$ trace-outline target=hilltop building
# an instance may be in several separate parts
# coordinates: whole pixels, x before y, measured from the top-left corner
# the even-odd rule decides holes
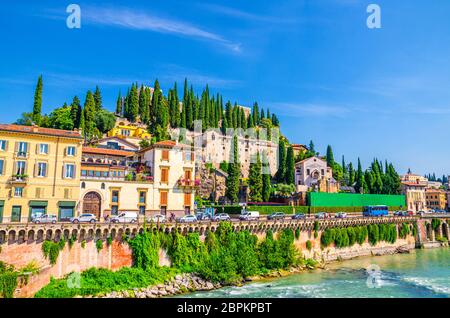
[[[107,133],[107,137],[118,137],[123,139],[130,143],[134,144],[135,146],[139,146],[139,143],[143,140],[150,140],[152,136],[147,130],[147,126],[143,124],[137,123],[130,123],[127,119],[118,117],[116,121],[116,125],[112,130]]]
[[[295,166],[295,181],[297,192],[306,192],[309,190],[315,191],[322,192],[334,193],[339,192],[339,184],[333,177],[331,168],[327,166],[327,161],[315,156],[296,163]]]
[[[47,213],[57,215],[59,220],[65,220],[73,216],[79,196],[81,151],[83,139],[80,132],[10,124],[0,124],[0,222],[28,222],[31,218]]]
[[[445,210],[447,207],[447,194],[445,191],[438,189],[429,188],[425,190],[426,198],[426,204],[428,209],[441,210]]]
[[[402,194],[404,194],[406,198],[407,209],[414,212],[423,211],[426,209],[426,199],[425,190],[428,184],[422,180],[423,176],[422,178],[408,179],[406,180],[416,180],[414,181],[405,181],[405,179],[401,182]],[[421,176],[416,176],[419,177]]]

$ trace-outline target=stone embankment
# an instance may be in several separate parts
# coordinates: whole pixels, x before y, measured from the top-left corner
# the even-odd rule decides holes
[[[119,291],[114,291],[98,297],[103,298],[155,298],[167,296],[171,296],[196,291],[206,291],[221,288],[222,284],[214,284],[194,274],[179,274],[167,282],[145,288],[136,288],[131,290]]]

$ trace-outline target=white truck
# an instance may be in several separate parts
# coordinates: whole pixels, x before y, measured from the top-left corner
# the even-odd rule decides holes
[[[246,221],[253,220],[258,220],[260,216],[260,213],[257,211],[243,211],[239,218],[241,220],[248,220]]]

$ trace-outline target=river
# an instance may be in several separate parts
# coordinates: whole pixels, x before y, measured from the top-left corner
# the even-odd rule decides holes
[[[228,287],[207,292],[197,292],[180,296],[180,297],[197,298],[207,297],[242,298],[341,298],[376,298],[380,297],[387,298],[450,298],[450,248],[438,248],[436,249],[416,250],[409,254],[401,254],[361,258],[328,264],[326,268],[292,275],[286,277],[271,279],[249,283],[241,287]]]

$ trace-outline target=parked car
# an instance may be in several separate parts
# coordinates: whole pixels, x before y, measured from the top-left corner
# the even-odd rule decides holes
[[[42,214],[44,215],[37,216],[33,218],[32,217],[32,222],[36,224],[45,223],[49,223],[53,224],[57,223],[57,217],[54,215]]]
[[[166,222],[166,216],[161,214],[156,214],[158,215],[154,215],[149,218],[148,222],[159,223],[157,222],[162,223]]]
[[[200,213],[196,213],[196,216],[197,220],[201,221],[204,220],[211,220],[211,216],[207,213],[203,212],[198,212]]]
[[[216,221],[229,221],[231,220],[230,216],[226,213],[220,213],[215,216],[214,216],[213,220]]]
[[[111,218],[111,223],[136,223],[137,221],[137,213],[135,212],[123,212],[118,215]]]
[[[298,213],[292,216],[292,218],[293,220],[306,219],[306,215],[302,213]]]
[[[316,214],[315,217],[317,219],[323,219],[327,218],[327,213],[323,212],[320,212]]]
[[[335,218],[347,218],[347,213],[343,212],[339,212],[335,214]]]
[[[240,220],[258,220],[260,215],[258,211],[250,211],[242,213],[239,217]]]
[[[414,212],[410,210],[407,211],[405,216],[414,216]]]
[[[95,215],[93,214],[89,214],[85,213],[85,214],[78,215],[80,216],[70,218],[70,222],[73,223],[95,223],[97,220]]]
[[[395,216],[405,216],[407,215],[406,212],[407,211],[396,211],[392,214]]]
[[[447,211],[440,209],[436,210],[435,209],[435,213],[442,214],[446,214],[447,212]]]
[[[196,216],[194,215],[187,215],[185,216],[184,216],[178,219],[178,222],[183,223],[194,223],[198,221]]]
[[[275,212],[271,214],[266,218],[269,220],[284,220],[285,216],[286,215],[282,212]]]

